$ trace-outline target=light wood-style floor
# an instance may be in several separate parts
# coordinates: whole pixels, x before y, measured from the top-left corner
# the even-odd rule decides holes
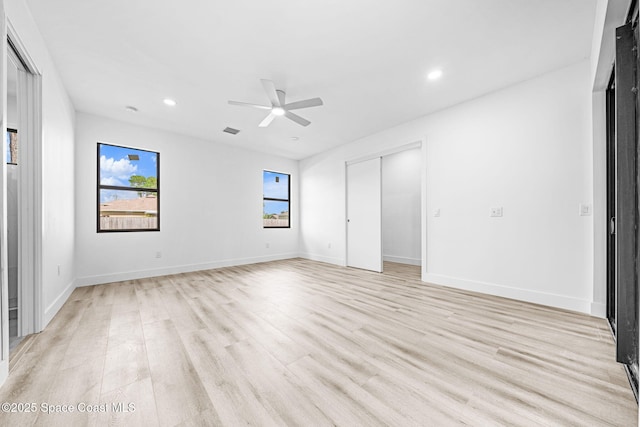
[[[15,414],[0,413],[1,426],[42,425],[50,426],[93,425],[165,426],[226,425],[368,426],[453,425],[490,426],[637,426],[637,406],[621,365],[614,363],[614,345],[604,320],[530,304],[439,287],[420,282],[414,268],[403,274],[389,265],[385,275],[297,259],[283,261],[78,288],[44,332],[21,344],[20,357],[12,362],[10,378],[0,391],[0,402],[37,403],[38,412]],[[74,406],[74,414],[41,412],[42,404]],[[115,412],[113,403],[134,404],[134,412]],[[106,413],[76,412],[83,408],[99,409],[106,404]]]

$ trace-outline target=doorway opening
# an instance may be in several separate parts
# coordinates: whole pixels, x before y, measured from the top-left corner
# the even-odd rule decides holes
[[[346,167],[347,253],[346,266],[359,268],[382,273],[388,270],[391,275],[395,271],[402,275],[411,274],[419,281],[424,270],[424,258],[423,254],[425,241],[424,228],[424,181],[423,142],[418,142],[373,155],[347,162]]]
[[[19,68],[24,72],[23,67],[10,43],[8,47],[7,76],[7,178],[7,222],[8,272],[9,324],[9,347],[11,352],[20,341],[19,324],[19,280],[18,276],[19,250],[19,205],[20,169],[22,165],[19,156],[20,152],[19,141],[18,95],[17,90]]]
[[[3,337],[3,342],[8,342],[10,354],[25,336],[41,330],[41,229],[42,225],[41,216],[41,89],[40,76],[36,75],[31,61],[12,35],[10,26],[7,42],[7,158],[7,173],[4,190],[7,196],[7,223],[8,303],[8,337]]]
[[[422,166],[421,149],[417,147],[382,157],[382,236],[383,272],[387,274],[413,278],[420,281],[422,260],[421,252],[421,174]]]

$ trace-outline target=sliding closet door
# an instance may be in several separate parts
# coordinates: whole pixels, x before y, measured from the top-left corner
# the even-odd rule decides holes
[[[382,272],[382,244],[381,195],[381,159],[378,157],[373,159],[347,165],[347,266],[380,272]]]

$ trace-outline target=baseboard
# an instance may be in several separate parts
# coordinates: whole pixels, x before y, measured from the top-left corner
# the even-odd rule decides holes
[[[332,257],[328,257],[320,255],[307,253],[299,253],[298,257],[309,260],[321,262],[342,266],[346,266],[345,260],[341,258]]]
[[[81,277],[76,279],[76,286],[89,286],[101,284],[154,277],[198,271],[227,267],[273,261],[295,258],[300,255],[296,253],[281,254],[248,258],[230,259],[197,264],[184,265],[145,270],[116,273],[111,274]]]
[[[77,285],[76,281],[72,281],[63,291],[46,309],[44,315],[42,330],[46,327],[49,323],[62,307],[67,300],[75,289]]]
[[[591,310],[590,314],[593,316],[602,318],[606,318],[606,304],[604,303],[596,302],[592,302],[591,305]]]
[[[384,255],[383,257],[383,261],[391,262],[410,265],[419,266],[421,265],[421,260],[412,258],[403,257],[388,255]]]
[[[591,314],[591,301],[560,295],[535,291],[526,289],[516,288],[491,283],[467,280],[441,275],[428,273],[424,276],[423,280],[430,283],[460,289],[498,296],[538,304],[579,312],[587,314]]]

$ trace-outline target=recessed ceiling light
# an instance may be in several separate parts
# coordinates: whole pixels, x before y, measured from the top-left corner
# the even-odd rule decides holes
[[[275,115],[277,116],[281,116],[285,114],[285,110],[283,108],[279,107],[273,107],[271,112]]]
[[[436,80],[442,77],[443,73],[442,70],[438,69],[430,72],[427,76],[428,79],[431,80]]]
[[[135,113],[139,111],[138,110],[136,107],[132,106],[126,106],[125,108],[127,111]]]
[[[176,106],[176,104],[177,104],[175,100],[169,98],[165,98],[163,101],[165,105],[170,106]]]

